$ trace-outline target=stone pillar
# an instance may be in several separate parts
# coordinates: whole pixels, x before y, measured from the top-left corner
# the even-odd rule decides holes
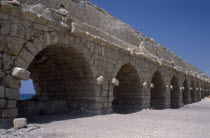
[[[171,102],[170,89],[168,87],[165,91],[166,96],[164,97],[166,97],[165,108],[171,108]]]
[[[18,109],[16,108],[17,102],[17,101],[19,97],[20,80],[28,80],[30,75],[30,72],[29,72],[24,69],[16,67],[12,69],[11,74],[7,74],[5,80],[6,85],[4,86],[0,86],[0,117],[3,118],[14,118],[18,116]]]
[[[17,100],[19,96],[19,90],[16,89],[6,88],[4,86],[0,86],[0,114],[1,118],[13,118],[17,116],[18,114],[18,109],[16,107]]]

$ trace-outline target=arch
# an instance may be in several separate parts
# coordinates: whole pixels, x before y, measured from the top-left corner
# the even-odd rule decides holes
[[[187,80],[184,80],[183,84],[183,88],[182,95],[184,105],[189,104],[190,103],[191,95],[189,89],[188,83]]]
[[[195,91],[196,95],[196,102],[200,101],[200,87],[199,82],[197,82],[196,87],[196,93]]]
[[[35,107],[34,106],[35,110],[25,109],[29,106],[26,106],[27,102],[19,103],[20,107],[19,110],[21,115],[26,110],[31,111],[31,113],[29,112],[26,114],[33,114],[39,112],[45,111],[49,113],[50,112],[58,112],[76,108],[77,109],[83,108],[84,109],[88,109],[93,102],[91,99],[99,95],[96,90],[97,88],[97,84],[93,74],[93,72],[89,64],[81,52],[75,48],[71,47],[67,47],[62,45],[52,45],[54,46],[49,46],[38,53],[30,64],[28,69],[31,73],[31,77],[29,78],[33,80],[33,82],[36,94],[31,102],[36,103],[35,106],[41,102],[46,106],[42,107]]]
[[[191,81],[191,99],[192,103],[196,102],[196,94],[194,81]]]
[[[204,89],[205,89],[204,93],[204,97],[208,96],[207,95],[207,86],[208,85],[204,84]]]
[[[177,77],[174,76],[171,80],[171,84],[173,87],[170,92],[170,98],[171,104],[171,108],[179,108],[180,106],[179,102],[180,98],[180,90]]]
[[[150,97],[151,95],[150,100],[150,106],[151,108],[160,109],[166,108],[166,89],[164,84],[164,80],[160,72],[161,71],[156,71],[153,75],[151,81],[151,82],[154,86],[154,88],[151,88]]]
[[[124,110],[136,108],[142,108],[143,106],[144,101],[143,100],[141,86],[140,79],[137,71],[134,67],[134,66],[128,63],[128,64],[123,65],[118,72],[116,78],[119,82],[119,86],[115,86],[113,91],[114,99],[112,105],[113,111],[116,112],[120,112]]]

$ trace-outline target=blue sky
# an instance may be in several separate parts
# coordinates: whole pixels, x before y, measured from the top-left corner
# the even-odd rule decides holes
[[[189,62],[210,75],[210,36],[210,0],[88,0],[96,5],[104,9],[114,16],[133,27],[135,29],[147,36],[154,39],[158,42],[179,55]]]
[[[133,27],[135,29],[147,36],[154,39],[159,43],[163,45],[203,71],[210,75],[210,16],[210,0],[88,0],[98,6],[104,9],[114,16]],[[32,81],[22,83],[21,93],[28,93],[32,91]]]

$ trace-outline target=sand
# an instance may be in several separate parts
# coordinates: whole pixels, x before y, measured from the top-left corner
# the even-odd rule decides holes
[[[141,111],[123,114],[119,114],[101,115],[89,117],[82,116],[62,115],[40,116],[36,118],[36,123],[31,123],[28,128],[14,131],[13,129],[7,130],[6,134],[0,136],[3,138],[8,137],[12,137],[19,138],[17,137],[36,138],[98,138],[96,137],[105,138],[158,138],[158,137],[165,138],[173,137],[186,138],[210,138],[210,99],[206,98],[200,102],[187,105],[179,109],[175,109],[155,110],[145,109]]]

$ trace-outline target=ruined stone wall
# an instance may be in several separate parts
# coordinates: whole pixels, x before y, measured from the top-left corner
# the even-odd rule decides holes
[[[33,1],[25,3],[6,1],[0,3],[0,118],[12,118],[18,116],[18,108],[16,105],[19,94],[19,90],[21,86],[20,81],[31,78],[34,83],[36,95],[32,101],[20,103],[19,107],[21,111],[32,113],[37,113],[44,109],[54,111],[77,109],[93,114],[101,114],[110,113],[119,109],[166,108],[171,108],[171,102],[175,102],[177,108],[183,106],[183,101],[187,101],[186,104],[199,101],[201,100],[201,91],[205,92],[204,97],[209,95],[210,86],[208,80],[201,78],[190,72],[188,67],[184,68],[181,64],[187,65],[179,59],[179,65],[174,59],[174,62],[167,61],[168,57],[161,57],[165,54],[173,58],[173,54],[167,54],[167,50],[161,52],[161,46],[151,45],[156,43],[150,39],[146,38],[112,16],[88,3],[71,1],[63,1],[69,3],[60,4],[61,1],[50,1],[37,1],[55,9],[45,7],[44,5],[33,3]],[[173,88],[172,78],[176,78],[176,87]],[[184,96],[182,92],[186,89],[191,91]],[[34,108],[25,108],[22,111],[22,107],[34,105]],[[171,98],[171,91],[175,94],[175,98]],[[186,81],[188,87],[182,85]],[[93,20],[92,14],[97,20]],[[154,53],[149,47],[153,47]],[[113,31],[112,27],[118,30]],[[153,92],[159,92],[155,95]],[[57,5],[62,6],[56,8]],[[131,39],[127,39],[129,35]],[[204,85],[204,89],[200,88]],[[59,106],[52,106],[57,104]],[[92,21],[95,21],[94,25]]]

